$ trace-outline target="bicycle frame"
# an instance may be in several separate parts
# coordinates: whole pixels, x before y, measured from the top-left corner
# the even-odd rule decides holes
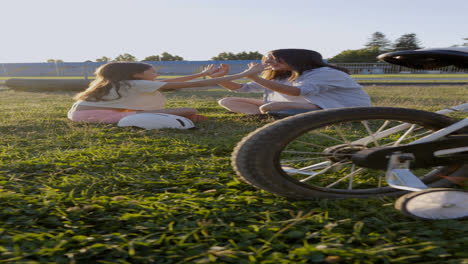
[[[429,187],[423,183],[420,179],[409,170],[410,162],[413,157],[404,153],[395,153],[391,155],[386,174],[386,180],[389,185],[394,188],[411,191],[420,191],[424,189],[428,189]],[[462,120],[411,143],[409,145],[413,144],[430,142],[441,138],[463,128],[468,127],[468,117]],[[434,152],[434,156],[440,156],[468,151],[468,146],[460,146],[460,147],[441,150]],[[451,108],[435,112],[441,114],[446,114],[455,111],[468,111],[468,103]],[[402,130],[406,128],[405,126]]]

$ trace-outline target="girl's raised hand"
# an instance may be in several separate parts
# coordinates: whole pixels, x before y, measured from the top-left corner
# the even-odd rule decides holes
[[[205,67],[204,68],[200,73],[204,76],[211,76],[211,74],[212,74],[218,69],[216,69],[214,64],[211,64]]]
[[[230,68],[228,64],[221,64],[213,73],[209,75],[210,77],[214,78],[221,77],[227,74],[228,73]]]

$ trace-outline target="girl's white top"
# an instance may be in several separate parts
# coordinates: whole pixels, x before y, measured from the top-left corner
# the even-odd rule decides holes
[[[294,81],[290,83],[287,79],[273,80],[283,84],[293,86],[300,89],[300,96],[291,96],[270,90],[256,83],[252,82],[245,84],[233,92],[264,92],[264,103],[275,102],[291,102],[312,103],[324,109],[335,108],[359,106],[370,106],[371,104],[369,95],[362,90],[362,86],[360,85],[346,73],[329,67],[322,67],[306,71]]]
[[[103,96],[102,100],[98,101],[79,101],[75,104],[81,105],[110,108],[115,108],[135,110],[155,110],[164,109],[166,101],[163,95],[158,90],[167,83],[166,82],[139,80],[130,80],[121,83],[120,85],[119,94],[121,95],[120,99],[114,86],[107,95]]]

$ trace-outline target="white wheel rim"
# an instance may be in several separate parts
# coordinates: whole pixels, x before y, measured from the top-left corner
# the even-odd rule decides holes
[[[427,192],[416,196],[409,199],[406,204],[406,210],[411,214],[418,217],[429,219],[454,219],[468,216],[468,192],[445,190],[447,191],[437,191]]]

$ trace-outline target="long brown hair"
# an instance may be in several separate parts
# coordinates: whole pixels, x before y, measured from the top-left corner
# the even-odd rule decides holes
[[[95,71],[96,78],[89,86],[86,90],[78,94],[74,98],[75,100],[92,101],[106,101],[101,98],[108,94],[110,90],[114,87],[119,97],[115,99],[121,98],[119,91],[122,85],[129,85],[124,81],[131,80],[138,80],[133,75],[143,72],[153,67],[149,64],[136,62],[113,62],[102,65]]]
[[[345,68],[325,63],[323,60],[322,55],[316,51],[303,49],[279,49],[268,52],[268,54],[281,62],[285,63],[289,65],[292,71],[276,71],[272,69],[267,69],[262,73],[262,77],[269,80],[276,79],[288,78],[289,81],[293,81],[297,79],[305,71],[317,68],[324,67],[328,67],[336,69],[344,72],[349,74],[349,71]],[[267,58],[265,55],[262,59],[263,63]]]

